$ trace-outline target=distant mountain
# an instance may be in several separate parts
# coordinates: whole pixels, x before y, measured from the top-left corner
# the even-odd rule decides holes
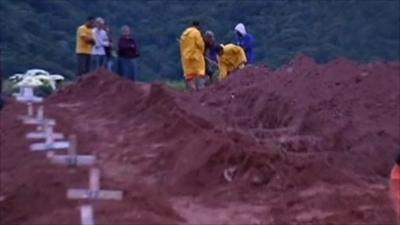
[[[256,51],[258,63],[276,67],[281,65],[300,53],[311,55],[321,62],[342,56],[360,60],[399,59],[400,55],[400,3],[396,0],[340,0],[335,1],[321,0],[294,0],[286,1],[254,0],[194,1],[158,0],[145,1],[101,0],[82,1],[74,0],[0,0],[0,34],[4,71],[8,75],[36,67],[73,77],[75,72],[75,36],[76,28],[81,25],[87,16],[92,15],[104,17],[112,27],[115,41],[119,34],[119,28],[124,24],[131,25],[141,46],[141,57],[138,63],[139,78],[143,80],[168,79],[179,79],[182,75],[179,56],[179,47],[176,39],[190,22],[194,19],[201,21],[204,29],[212,29],[222,43],[232,42],[234,36],[233,29],[238,22],[243,22],[247,27],[248,31],[256,37],[257,45]]]

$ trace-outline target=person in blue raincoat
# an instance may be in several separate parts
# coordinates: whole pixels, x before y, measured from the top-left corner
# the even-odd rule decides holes
[[[237,24],[234,30],[235,30],[236,34],[235,43],[243,48],[246,54],[247,60],[247,64],[251,64],[255,63],[255,59],[254,44],[255,41],[253,35],[250,35],[252,34],[246,32],[246,28],[245,28],[244,24],[240,23],[238,24]]]

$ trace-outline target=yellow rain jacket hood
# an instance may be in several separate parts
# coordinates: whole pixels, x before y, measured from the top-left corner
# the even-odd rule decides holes
[[[180,42],[181,60],[185,78],[189,80],[193,79],[196,76],[205,76],[205,61],[204,57],[205,45],[204,41],[200,32],[197,28],[193,27],[189,27],[181,34]]]
[[[228,44],[224,46],[223,47],[223,53],[222,55],[218,57],[219,71],[219,76],[220,80],[226,79],[228,75],[233,71],[244,65],[247,62],[246,55],[243,49],[239,46],[232,44]]]

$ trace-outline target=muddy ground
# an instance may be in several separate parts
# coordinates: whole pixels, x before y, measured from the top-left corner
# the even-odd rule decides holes
[[[400,147],[400,62],[379,62],[363,64],[345,59],[339,59],[323,65],[316,64],[311,58],[300,56],[287,65],[273,71],[265,67],[249,66],[233,74],[228,80],[194,93],[178,92],[161,84],[135,84],[102,70],[82,78],[78,83],[61,89],[44,102],[45,115],[57,120],[56,131],[67,135],[76,134],[78,139],[78,153],[97,155],[102,173],[102,188],[107,189],[124,190],[123,201],[94,201],[96,224],[348,224],[395,224],[395,218],[388,195],[388,177],[396,152]],[[0,224],[80,224],[79,206],[87,202],[66,200],[66,188],[87,187],[88,168],[81,168],[73,170],[49,164],[45,154],[29,151],[30,141],[24,138],[26,133],[35,130],[34,126],[24,125],[18,116],[26,113],[26,105],[12,101],[0,112],[0,198]]]

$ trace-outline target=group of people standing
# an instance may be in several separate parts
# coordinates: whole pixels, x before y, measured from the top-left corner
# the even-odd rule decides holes
[[[219,70],[219,79],[222,80],[228,77],[230,73],[238,69],[242,68],[247,64],[251,64],[255,62],[254,45],[254,37],[246,31],[244,24],[241,23],[237,24],[234,30],[236,32],[235,43],[231,43],[225,45],[217,43],[216,39],[212,31],[207,31],[203,33],[199,21],[194,21],[191,26],[184,31],[180,38],[180,46],[181,60],[187,87],[192,90],[202,89],[207,83],[211,82],[216,68]]]
[[[103,18],[88,17],[85,23],[77,28],[76,43],[76,50],[78,65],[78,76],[94,71],[100,68],[105,68],[131,80],[135,80],[135,60],[139,55],[139,48],[132,34],[130,27],[126,25],[121,28],[121,35],[116,46],[113,43],[110,30]]]
[[[203,33],[199,22],[194,21],[191,26],[184,31],[179,39],[180,45],[181,60],[186,84],[189,89],[200,89],[213,80],[213,75],[218,69],[219,73],[219,79],[225,79],[231,72],[255,61],[254,50],[254,38],[251,34],[247,32],[245,26],[240,22],[235,28],[236,35],[234,43],[224,45],[218,44],[212,31],[207,31]],[[121,36],[115,45],[112,40],[111,32],[104,19],[99,17],[95,18],[91,16],[87,18],[84,24],[78,27],[76,37],[76,50],[78,65],[78,76],[101,68],[105,68],[131,80],[135,80],[135,60],[139,55],[139,48],[137,43],[132,34],[130,27],[126,25],[121,27]]]

